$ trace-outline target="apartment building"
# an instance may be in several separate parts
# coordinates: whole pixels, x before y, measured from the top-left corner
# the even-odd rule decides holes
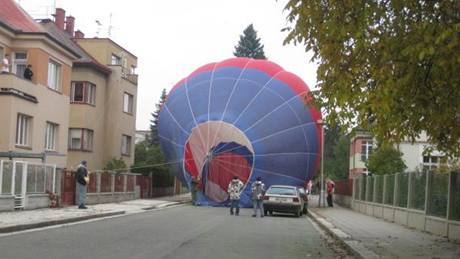
[[[423,132],[418,139],[413,143],[409,141],[403,141],[395,146],[403,154],[402,158],[407,167],[406,171],[409,172],[417,170],[432,169],[439,167],[443,155],[440,151],[433,150],[430,155],[424,153],[426,149],[434,147],[428,142],[428,136]],[[376,145],[376,141],[371,133],[357,129],[350,138],[350,159],[349,178],[352,178],[357,175],[370,173],[366,167],[365,162],[371,155]]]
[[[0,0],[0,59],[8,55],[9,73],[0,74],[0,152],[14,152],[46,155],[46,163],[54,164],[62,168],[71,168],[77,166],[80,160],[87,160],[90,169],[102,169],[111,158],[121,158],[130,166],[134,161],[134,148],[137,88],[137,76],[135,70],[137,66],[137,57],[110,39],[86,38],[81,31],[74,31],[76,18],[66,15],[63,9],[57,8],[54,20],[47,20],[36,21],[31,17],[13,0]],[[32,64],[33,77],[30,81],[23,78],[24,70],[27,64]]]
[[[46,162],[62,167],[67,166],[67,146],[69,122],[70,100],[70,89],[72,61],[80,57],[77,53],[49,34],[13,1],[9,0],[0,0],[0,55],[2,59],[8,55],[9,64],[8,68],[9,73],[0,73],[0,152],[9,152],[39,154],[46,154]],[[31,64],[34,75],[31,80],[23,79],[23,73],[27,64]]]

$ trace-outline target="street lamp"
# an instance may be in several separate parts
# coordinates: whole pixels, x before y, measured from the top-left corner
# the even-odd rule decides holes
[[[318,207],[321,207],[321,203],[323,207],[325,207],[324,192],[324,174],[323,170],[324,160],[324,135],[324,123],[322,119],[318,119],[317,122],[317,124],[321,126],[321,155],[320,182],[320,193],[318,203]]]

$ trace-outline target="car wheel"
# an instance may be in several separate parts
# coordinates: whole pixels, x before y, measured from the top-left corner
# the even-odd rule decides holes
[[[295,211],[295,216],[298,217],[300,217],[301,213],[301,211],[297,211],[296,213]]]

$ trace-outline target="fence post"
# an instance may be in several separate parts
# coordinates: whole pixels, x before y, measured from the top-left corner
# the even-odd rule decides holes
[[[382,200],[382,204],[386,204],[386,199],[387,193],[386,189],[388,188],[386,188],[387,184],[387,175],[385,175],[387,174],[383,175],[383,191]]]
[[[115,174],[112,172],[110,172],[111,176],[111,192],[113,196],[115,189]]]
[[[123,176],[124,179],[122,180],[124,181],[123,184],[123,192],[126,193],[127,191],[127,176],[125,173]]]
[[[413,192],[412,190],[413,186],[413,173],[409,172],[408,175],[408,187],[407,202],[406,207],[409,208],[411,207],[412,203],[411,204]]]
[[[453,204],[452,199],[453,199],[452,195],[453,189],[452,191],[453,185],[455,182],[453,178],[454,174],[451,170],[449,173],[448,182],[448,189],[447,200],[447,204],[446,219],[449,220],[451,219],[451,213]],[[448,235],[448,232],[447,233]]]
[[[100,172],[96,172],[97,185],[96,186],[96,193],[100,193],[101,191],[101,174]]]
[[[399,200],[399,193],[400,177],[400,173],[394,175],[394,185],[393,202],[393,206],[396,207]]]
[[[376,190],[377,185],[376,181],[377,183],[377,178],[378,176],[377,175],[373,177],[373,197],[372,202],[376,203],[376,195],[377,191]]]
[[[4,161],[2,160],[0,160],[0,195],[2,194],[2,190],[3,174],[3,165]]]
[[[428,215],[430,212],[430,202],[429,202],[431,195],[432,176],[431,172],[428,170],[425,171],[426,175],[426,179],[425,196],[425,215]]]

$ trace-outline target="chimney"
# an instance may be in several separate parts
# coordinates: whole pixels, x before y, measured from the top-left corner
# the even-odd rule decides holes
[[[65,31],[71,35],[72,37],[74,34],[74,24],[75,18],[72,16],[67,16],[66,19],[66,24]]]
[[[77,38],[81,39],[84,38],[84,33],[82,31],[78,30],[75,32],[75,33],[74,37]]]
[[[57,26],[59,28],[63,30],[64,30],[65,11],[65,10],[61,8],[56,8],[55,13],[55,23]]]

